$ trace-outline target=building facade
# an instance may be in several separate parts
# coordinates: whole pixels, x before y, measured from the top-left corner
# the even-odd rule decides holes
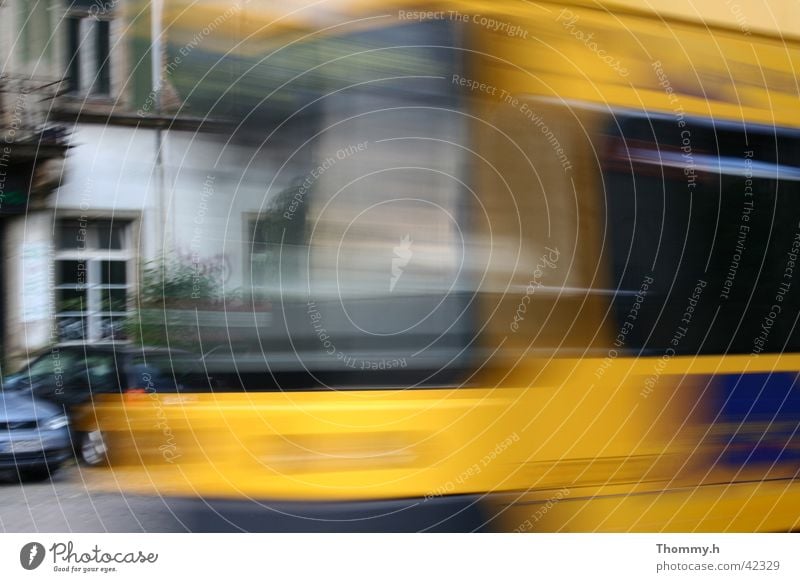
[[[326,370],[351,374],[354,362],[385,362],[413,353],[404,328],[433,342],[462,310],[460,256],[452,252],[459,230],[462,190],[460,153],[447,145],[460,142],[466,130],[454,84],[444,74],[456,68],[458,33],[447,23],[389,22],[373,31],[353,27],[323,34],[313,17],[276,18],[290,8],[245,0],[211,3],[171,0],[162,3],[131,0],[63,0],[36,4],[47,19],[22,0],[10,0],[3,6],[14,18],[2,21],[33,43],[23,71],[31,78],[40,60],[59,83],[41,131],[56,123],[70,137],[57,187],[28,208],[6,239],[5,299],[7,317],[3,330],[6,359],[18,361],[51,344],[130,341],[182,347],[212,356],[225,371]],[[413,363],[425,371],[457,356],[460,346],[444,345],[432,359],[414,358]],[[436,317],[421,316],[398,305],[426,305]],[[161,3],[165,12],[155,19],[151,9]],[[39,33],[24,32],[36,21]]]
[[[262,271],[267,261],[265,245],[252,246],[257,217],[265,211],[268,193],[286,189],[289,178],[275,179],[286,143],[264,145],[249,138],[231,138],[233,116],[189,108],[172,84],[172,77],[182,78],[188,94],[199,75],[188,56],[200,63],[220,50],[215,36],[228,21],[244,17],[236,2],[224,7],[201,28],[163,30],[162,56],[164,85],[155,99],[151,63],[152,19],[149,3],[109,0],[32,2],[9,0],[2,5],[4,34],[3,105],[6,132],[16,133],[0,153],[13,149],[13,158],[0,160],[14,167],[1,176],[5,202],[0,209],[0,229],[4,234],[4,305],[2,323],[5,359],[12,365],[53,344],[134,340],[131,313],[142,306],[142,298],[164,311],[179,313],[192,299],[212,328],[232,325],[220,311],[254,300],[251,261]],[[141,287],[173,284],[176,279],[182,282],[159,303]]]

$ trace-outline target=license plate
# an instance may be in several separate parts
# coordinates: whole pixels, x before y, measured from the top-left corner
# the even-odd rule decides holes
[[[43,450],[41,441],[35,440],[21,440],[10,442],[5,444],[5,451],[12,454],[16,453],[35,452]]]

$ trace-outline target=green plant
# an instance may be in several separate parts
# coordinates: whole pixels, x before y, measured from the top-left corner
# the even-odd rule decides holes
[[[175,347],[192,347],[196,339],[196,333],[180,314],[197,309],[207,309],[219,303],[221,298],[221,283],[216,276],[202,270],[199,264],[174,260],[170,262],[153,262],[142,265],[136,309],[131,312],[126,323],[126,332],[129,338],[143,345],[169,345]]]
[[[171,306],[180,307],[187,306],[187,302],[208,304],[217,302],[220,297],[221,281],[214,275],[203,270],[199,264],[193,263],[188,264],[177,259],[171,262],[149,263],[142,268],[139,290],[139,302],[141,306],[154,307],[161,306],[167,308]]]

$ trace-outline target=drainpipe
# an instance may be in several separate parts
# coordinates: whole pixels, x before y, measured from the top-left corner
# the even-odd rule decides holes
[[[163,84],[162,72],[162,26],[163,0],[151,0],[151,55],[153,108],[156,116],[161,117],[161,100]],[[167,238],[166,234],[167,194],[165,190],[163,159],[163,151],[164,140],[161,127],[156,127],[156,150],[155,169],[156,191],[156,210],[154,214],[156,218],[156,243],[158,247],[155,251],[161,253],[162,262],[166,254],[166,246]]]

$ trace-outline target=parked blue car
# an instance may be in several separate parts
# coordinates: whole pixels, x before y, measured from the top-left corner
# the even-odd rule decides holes
[[[73,453],[67,417],[60,408],[50,403],[34,397],[30,391],[7,389],[0,392],[0,470],[14,471],[20,478],[45,479],[55,472],[65,461],[72,457]]]

